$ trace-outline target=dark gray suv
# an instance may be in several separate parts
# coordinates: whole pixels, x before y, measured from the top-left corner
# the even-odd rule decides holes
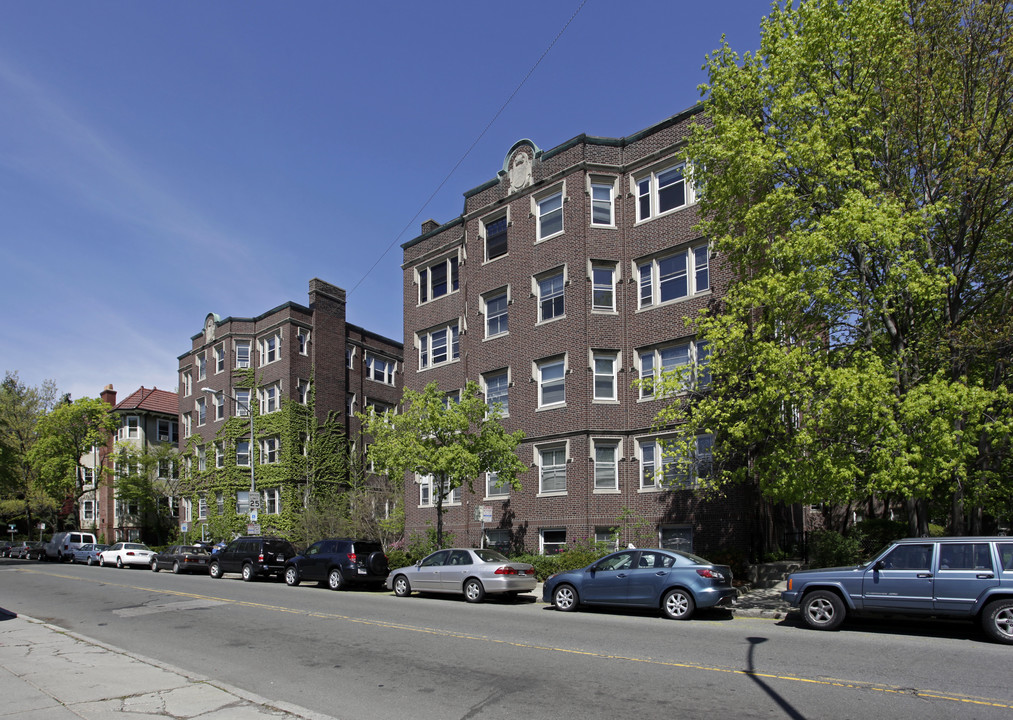
[[[1013,644],[1013,537],[947,537],[943,538],[912,538],[895,541],[865,564],[851,567],[808,570],[790,574],[781,598],[800,610],[805,623],[814,629],[831,630],[838,628],[848,613],[879,614],[907,614],[978,620],[987,634],[997,642]]]
[[[220,551],[212,556],[208,562],[209,575],[213,578],[220,578],[227,572],[240,572],[245,581],[251,581],[259,577],[275,575],[280,579],[284,573],[285,562],[297,554],[295,548],[289,541],[282,538],[263,536],[247,536],[236,538]]]
[[[387,559],[379,542],[346,538],[333,538],[315,542],[303,553],[291,559],[286,563],[284,577],[288,586],[295,586],[304,580],[324,583],[333,590],[343,589],[350,585],[369,585],[376,588],[383,586],[389,572]]]

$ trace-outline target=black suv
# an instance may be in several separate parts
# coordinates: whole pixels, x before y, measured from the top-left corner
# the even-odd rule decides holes
[[[209,574],[212,578],[221,578],[226,572],[240,572],[245,581],[251,581],[260,576],[275,575],[281,579],[285,566],[285,562],[297,554],[293,545],[283,538],[259,536],[246,536],[235,539],[219,552],[213,555],[208,564]]]
[[[362,584],[382,587],[389,572],[387,560],[380,543],[374,541],[334,538],[319,541],[313,544],[302,554],[290,559],[285,565],[284,578],[288,586],[297,586],[302,580],[324,582],[333,590],[339,590],[353,584]]]

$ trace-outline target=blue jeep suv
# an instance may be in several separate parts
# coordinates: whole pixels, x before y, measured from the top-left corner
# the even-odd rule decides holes
[[[1013,537],[946,537],[942,538],[909,538],[893,542],[867,563],[859,566],[801,571],[789,575],[782,599],[800,610],[804,622],[813,629],[832,630],[838,628],[848,613],[877,614],[909,614],[978,620],[987,634],[997,642],[1013,644]]]

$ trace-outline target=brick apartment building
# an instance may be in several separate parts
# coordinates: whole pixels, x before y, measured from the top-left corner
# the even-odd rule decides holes
[[[371,404],[384,408],[397,404],[401,394],[402,344],[346,322],[345,290],[315,278],[309,282],[309,305],[288,302],[255,317],[206,317],[203,330],[192,337],[190,350],[179,357],[180,387],[178,409],[181,426],[180,450],[187,459],[184,472],[189,495],[180,511],[180,524],[200,536],[203,523],[227,517],[230,531],[245,530],[250,510],[257,510],[256,495],[251,509],[250,475],[252,466],[261,503],[257,518],[264,531],[289,532],[282,516],[296,514],[303,506],[312,472],[306,459],[306,444],[311,433],[324,422],[337,422],[351,443],[361,452],[360,423],[351,413]],[[251,448],[249,416],[253,407],[256,437]],[[222,523],[213,526],[217,535],[223,534]]]
[[[78,527],[92,531],[107,543],[122,541],[140,541],[145,527],[138,503],[117,497],[116,479],[125,471],[118,461],[117,449],[129,448],[135,453],[152,452],[161,447],[175,447],[178,440],[178,398],[175,392],[141,387],[117,404],[117,392],[110,383],[100,394],[100,399],[113,407],[111,412],[119,418],[118,429],[109,437],[108,442],[80,459],[84,474],[83,486],[89,488],[82,497],[79,506]],[[173,502],[170,486],[173,469],[169,463],[155,468],[158,480],[164,481],[168,490],[165,496],[169,504]]]
[[[635,381],[673,367],[688,365],[701,385],[710,381],[706,369],[707,347],[684,322],[723,294],[729,275],[693,227],[699,219],[692,186],[687,182],[683,149],[688,132],[702,108],[694,107],[624,139],[580,136],[544,152],[528,139],[513,144],[495,178],[466,192],[463,215],[443,224],[427,220],[419,236],[403,245],[405,384],[418,391],[433,380],[450,393],[470,380],[479,381],[488,402],[499,401],[507,412],[503,422],[508,431],[523,430],[527,437],[517,452],[530,469],[520,476],[521,490],[498,487],[494,478],[479,478],[473,492],[459,490],[446,500],[445,527],[457,543],[549,552],[585,538],[609,539],[618,527],[618,543],[657,544],[706,552],[749,545],[750,503],[743,496],[703,502],[693,491],[697,473],[708,472],[711,436],[697,436],[694,470],[680,471],[657,443],[677,430],[653,432],[652,422],[665,401],[654,397],[650,386],[634,387]],[[410,536],[436,524],[431,479],[415,477],[406,479],[406,534]],[[476,507],[492,507],[492,522],[482,523]]]

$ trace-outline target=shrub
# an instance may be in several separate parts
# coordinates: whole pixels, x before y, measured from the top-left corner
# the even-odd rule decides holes
[[[877,552],[892,541],[909,536],[907,522],[878,518],[870,518],[855,525],[855,529],[860,532],[865,539],[863,545],[867,555]]]
[[[830,567],[852,565],[863,559],[863,534],[856,529],[846,537],[835,531],[829,530],[816,531],[810,536],[809,557],[811,567]]]
[[[413,563],[409,558],[408,554],[403,549],[395,548],[391,548],[386,551],[388,565],[391,570],[412,565]]]

